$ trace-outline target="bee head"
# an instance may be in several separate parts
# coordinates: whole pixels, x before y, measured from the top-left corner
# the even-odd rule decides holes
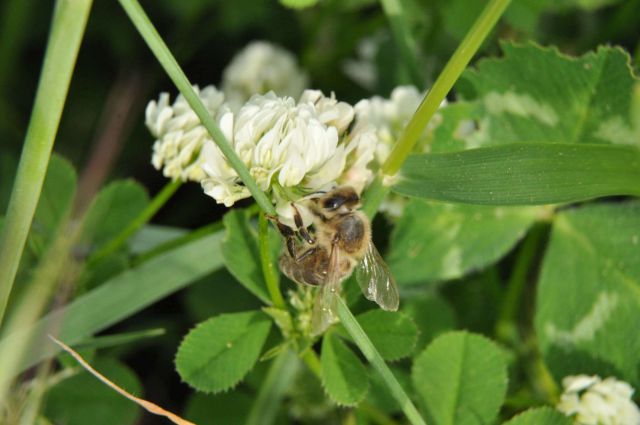
[[[341,186],[327,193],[323,196],[316,199],[316,201],[323,212],[330,214],[339,214],[348,212],[358,208],[360,205],[360,199],[355,189],[349,186]]]

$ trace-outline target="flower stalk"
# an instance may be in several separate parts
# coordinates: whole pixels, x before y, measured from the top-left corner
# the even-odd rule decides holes
[[[341,322],[365,357],[382,377],[392,395],[401,407],[408,420],[414,425],[424,425],[426,424],[414,405],[369,338],[357,321],[342,298],[337,297],[337,314]]]
[[[264,214],[265,213],[259,213],[259,243],[260,257],[263,274],[269,294],[273,303],[274,307],[285,309],[286,306],[279,287],[279,276],[278,272],[275,268],[269,245],[268,221]]]
[[[247,168],[231,146],[197,94],[193,89],[192,85],[182,70],[144,11],[137,0],[119,0],[121,5],[159,62],[196,114],[220,150],[229,162],[262,210],[269,215],[276,215],[275,208],[251,176]]]
[[[523,299],[522,294],[526,287],[528,278],[536,258],[536,253],[541,251],[541,246],[545,242],[549,228],[544,223],[540,223],[533,226],[525,238],[519,251],[511,274],[507,284],[507,289],[503,299],[500,311],[500,315],[495,328],[496,339],[508,345],[517,345],[519,337],[517,326],[517,314],[520,310],[520,303]]]
[[[145,209],[124,229],[115,237],[89,258],[88,265],[94,264],[100,260],[110,255],[123,246],[130,237],[153,217],[159,209],[163,207],[166,203],[178,189],[182,183],[180,180],[168,182],[163,189],[156,195]]]
[[[56,3],[51,31],[46,50],[43,66],[34,104],[12,192],[0,241],[0,319],[1,324],[30,227],[40,195],[54,142],[75,64],[93,0],[80,0],[76,1],[60,0]]]

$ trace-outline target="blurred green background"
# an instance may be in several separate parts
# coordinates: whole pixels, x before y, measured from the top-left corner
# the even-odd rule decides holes
[[[154,0],[141,3],[192,82],[201,86],[220,83],[222,71],[236,53],[252,40],[268,40],[290,50],[310,76],[312,87],[353,103],[375,94],[386,96],[399,84],[413,83],[395,46],[388,19],[379,3],[371,0],[325,0],[303,10],[293,10],[275,1],[253,0]],[[168,182],[150,163],[152,138],[144,124],[144,108],[149,100],[157,98],[158,92],[167,91],[174,97],[177,92],[116,1],[95,1],[78,59],[54,150],[73,162],[81,177],[80,196],[86,204],[101,185],[118,178],[132,178],[144,185],[152,196]],[[166,299],[113,328],[108,333],[162,327],[168,331],[163,337],[112,349],[136,371],[145,389],[145,397],[175,411],[182,411],[190,391],[173,370],[173,357],[181,337],[196,322],[217,313],[258,307],[257,301],[231,279],[227,272],[222,271]],[[636,65],[640,62],[640,0],[515,0],[476,60],[499,54],[499,40],[532,40],[543,45],[556,45],[561,51],[578,55],[604,44],[620,45],[631,54]],[[33,100],[49,29],[54,1],[2,0],[0,10],[0,210],[5,211]],[[486,2],[473,0],[401,0],[409,13],[409,24],[417,42],[421,89],[427,89]],[[192,229],[217,221],[226,210],[204,194],[198,184],[186,183],[154,219],[153,223]],[[379,45],[373,59],[379,75],[374,86],[361,87],[344,72],[345,61],[357,59],[359,42],[373,36]],[[259,364],[240,391],[249,394],[265,368]],[[463,305],[474,296],[475,287],[466,295],[458,291],[455,295]],[[482,316],[481,305],[464,309],[470,317]],[[483,320],[468,320],[479,327]],[[155,423],[155,418],[145,417],[146,423]],[[483,296],[490,298],[490,287]]]

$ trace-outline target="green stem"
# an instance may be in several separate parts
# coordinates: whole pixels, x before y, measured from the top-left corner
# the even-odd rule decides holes
[[[264,212],[270,215],[276,215],[275,208],[253,179],[245,165],[236,153],[194,90],[191,84],[144,11],[137,0],[118,0],[131,20],[168,75],[185,98],[230,164],[254,198]]]
[[[367,335],[357,321],[342,298],[337,297],[337,313],[341,322],[356,344],[364,356],[379,373],[393,396],[399,404],[406,416],[413,425],[425,425],[425,422],[410,399],[377,350]]]
[[[504,11],[509,4],[511,0],[491,0],[485,8],[454,53],[405,128],[398,141],[382,167],[383,174],[394,175],[398,172],[406,158],[412,150],[420,135],[439,107],[442,102]]]
[[[57,0],[49,38],[35,100],[6,216],[0,241],[0,320],[1,325],[31,223],[40,194],[71,78],[92,2],[91,0]]]
[[[177,190],[181,186],[182,182],[178,180],[167,183],[163,189],[156,195],[145,209],[124,229],[120,233],[92,255],[88,260],[88,265],[91,265],[112,254],[125,244],[128,239],[141,227],[149,221],[165,204]]]
[[[547,404],[556,405],[559,401],[559,395],[560,391],[546,365],[539,350],[539,346],[534,339],[534,352],[533,359],[529,362],[528,373],[530,377],[531,383],[538,393],[540,393]]]
[[[269,244],[269,236],[268,232],[269,228],[269,224],[264,213],[259,213],[259,243],[260,257],[264,279],[269,293],[274,306],[278,308],[285,309],[286,305],[281,293],[279,285],[279,275],[274,265]]]
[[[291,349],[286,349],[276,357],[270,367],[266,377],[250,410],[246,423],[248,425],[268,425],[274,422],[279,408],[286,391],[290,386],[296,373],[298,362],[294,353]]]
[[[390,418],[382,411],[375,406],[365,401],[363,401],[358,405],[358,409],[364,413],[371,421],[373,423],[379,425],[399,425],[398,423]]]
[[[415,85],[422,89],[424,83],[418,63],[418,51],[416,43],[411,33],[411,26],[407,20],[402,1],[398,0],[381,0],[382,7],[391,25],[391,28],[402,59],[410,78]]]
[[[372,183],[368,188],[363,196],[363,203],[362,210],[371,220],[375,216],[377,212],[382,201],[389,191],[389,187],[384,185],[380,176],[377,176]]]
[[[321,363],[318,357],[313,349],[309,348],[302,354],[302,358],[305,363],[311,372],[320,380],[322,379],[321,374]]]
[[[548,225],[541,223],[535,225],[529,232],[518,252],[517,258],[507,284],[507,290],[502,302],[499,318],[496,324],[495,333],[498,340],[510,345],[517,344],[519,338],[517,326],[517,314],[521,307],[522,295],[526,285],[528,276],[537,253],[540,252],[541,245],[544,241],[547,233]]]

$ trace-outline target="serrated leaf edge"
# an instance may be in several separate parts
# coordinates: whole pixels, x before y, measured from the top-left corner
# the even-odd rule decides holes
[[[388,357],[382,356],[382,353],[380,353],[384,360],[390,362],[394,362],[410,357],[414,354],[421,331],[417,325],[414,319],[409,315],[403,312],[394,312],[393,314],[399,315],[408,320],[416,330],[414,337],[412,342],[410,351],[405,355],[398,357]],[[362,315],[367,313],[373,310],[369,310],[356,316],[356,320]],[[351,343],[354,342],[350,339],[346,339]],[[380,352],[377,346],[376,349]]]
[[[413,358],[410,374],[412,384],[416,390],[415,386],[414,375],[416,365],[415,360],[430,348],[433,344],[435,342],[442,338],[457,335],[464,335],[465,339],[471,336],[477,337],[496,346],[497,350],[503,361],[505,370],[505,374],[504,389],[501,395],[501,402],[493,414],[492,418],[496,418],[504,402],[508,388],[509,378],[507,363],[507,359],[504,358],[504,355],[500,344],[483,335],[465,330],[457,330],[443,333],[437,337],[419,353]],[[424,406],[424,401],[421,402]],[[466,341],[465,346],[466,348]]]
[[[367,381],[365,390],[361,399],[357,401],[352,404],[347,403],[343,403],[335,399],[329,392],[326,387],[323,379],[319,379],[322,388],[324,392],[329,398],[332,401],[337,405],[341,407],[354,407],[356,406],[366,399],[368,393],[370,388],[371,382],[368,369],[357,356],[349,347],[346,343],[345,346],[348,350],[351,350],[354,355],[360,363],[365,371],[367,377]],[[328,337],[326,333],[324,337]]]
[[[250,311],[231,313],[226,313],[206,319],[190,329],[181,340],[178,345],[178,349],[173,359],[174,368],[179,377],[181,382],[185,384],[199,392],[207,394],[215,394],[226,393],[236,388],[244,379],[251,370],[250,368],[242,377],[238,378],[235,382],[231,382],[228,386],[217,390],[210,390],[196,387],[184,379],[182,374],[179,370],[177,362],[178,354],[180,352],[180,348],[186,339],[192,332],[201,327],[211,320],[213,320],[223,316],[254,312],[261,312],[258,310],[250,310]],[[265,340],[259,354],[254,362],[254,366],[260,359],[262,355],[264,355],[263,351]],[[269,327],[268,332],[272,331],[271,330],[272,321],[268,320]],[[233,340],[233,342],[244,336],[246,332]]]
[[[537,407],[530,408],[519,413],[513,416],[507,421],[501,425],[508,425],[522,416],[538,412],[554,412],[558,413],[562,416],[562,413],[552,407],[548,406],[543,406]],[[567,423],[571,423],[571,421],[567,416]]]

